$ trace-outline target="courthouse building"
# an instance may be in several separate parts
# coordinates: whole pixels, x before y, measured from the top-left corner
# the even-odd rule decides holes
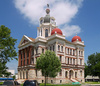
[[[78,35],[77,37],[77,35],[72,38],[72,41],[68,41],[63,34],[63,33],[56,25],[55,18],[50,16],[50,10],[51,9],[47,8],[45,17],[41,17],[39,21],[40,21],[39,27],[37,29],[37,37],[35,39],[31,37],[29,37],[25,35],[22,38],[18,46],[19,50],[18,52],[19,52],[18,69],[18,80],[19,82],[23,82],[28,79],[29,80],[38,80],[39,83],[44,83],[45,78],[42,76],[41,71],[37,71],[35,67],[36,62],[37,58],[42,54],[40,53],[45,53],[46,50],[50,50],[55,52],[56,56],[58,56],[58,57],[61,62],[61,70],[55,78],[48,78],[48,82],[51,83],[62,83],[75,82],[79,81],[80,82],[84,82],[84,43]]]

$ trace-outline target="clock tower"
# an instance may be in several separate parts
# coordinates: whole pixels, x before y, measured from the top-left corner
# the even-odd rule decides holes
[[[40,20],[40,25],[37,29],[37,37],[47,38],[47,37],[51,35],[51,31],[58,26],[56,26],[55,18],[54,17],[50,17],[50,12],[49,5],[47,3],[46,16],[45,17],[41,17]]]

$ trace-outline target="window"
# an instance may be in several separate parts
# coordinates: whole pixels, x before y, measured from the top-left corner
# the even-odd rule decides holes
[[[70,55],[72,55],[72,49],[70,49]]]
[[[62,83],[62,80],[60,80],[60,83]]]
[[[29,56],[29,50],[27,50],[27,59]]]
[[[80,59],[80,65],[82,65],[82,59]]]
[[[60,51],[60,45],[58,45],[58,51]]]
[[[70,64],[72,64],[72,58],[70,58]]]
[[[24,55],[24,60],[25,58],[25,50],[23,51]]]
[[[32,57],[34,54],[34,48],[32,48]]]
[[[53,47],[53,52],[55,49],[54,48],[54,44]]]
[[[36,71],[36,77],[37,75],[37,69]]]
[[[77,72],[75,72],[75,78],[77,78]]]
[[[42,53],[44,53],[44,49],[42,47]]]
[[[29,60],[27,58],[27,66],[29,64]]]
[[[75,64],[75,59],[73,59],[73,64]]]
[[[48,37],[48,29],[46,29],[45,32],[45,37]]]
[[[50,50],[51,52],[52,48],[50,45]]]
[[[61,69],[59,75],[62,76],[62,71]]]
[[[80,50],[79,52],[79,57],[80,55]]]
[[[81,51],[81,56],[83,56],[83,51]]]
[[[63,56],[58,57],[60,58],[60,62],[62,58],[62,57]]]
[[[61,46],[61,50],[63,53],[63,46]]]
[[[67,54],[69,54],[69,47],[68,50]]]
[[[69,57],[68,59],[68,65],[69,63]]]
[[[80,74],[82,77],[82,71],[81,69]]]
[[[51,80],[51,83],[53,83],[53,80]]]
[[[42,84],[44,81],[45,80],[42,80]]]
[[[23,71],[23,79],[25,79],[25,76]]]
[[[75,50],[73,50],[73,55],[75,55]]]
[[[21,61],[21,67],[22,65],[22,59]]]

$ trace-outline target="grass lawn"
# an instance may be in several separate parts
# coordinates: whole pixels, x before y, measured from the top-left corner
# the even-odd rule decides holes
[[[0,82],[0,85],[4,84],[2,83],[4,82]]]
[[[100,82],[86,82],[84,83],[91,84],[100,84]]]
[[[65,84],[45,84],[48,86],[80,86],[82,85],[77,85]],[[44,86],[44,84],[40,84],[39,86]]]

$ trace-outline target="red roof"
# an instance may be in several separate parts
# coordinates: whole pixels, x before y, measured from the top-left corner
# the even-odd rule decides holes
[[[62,31],[58,28],[56,28],[52,30],[51,35],[55,34],[56,33],[62,35]]]
[[[81,41],[81,38],[79,36],[75,36],[72,38],[72,42],[76,41],[78,41],[76,40]]]

